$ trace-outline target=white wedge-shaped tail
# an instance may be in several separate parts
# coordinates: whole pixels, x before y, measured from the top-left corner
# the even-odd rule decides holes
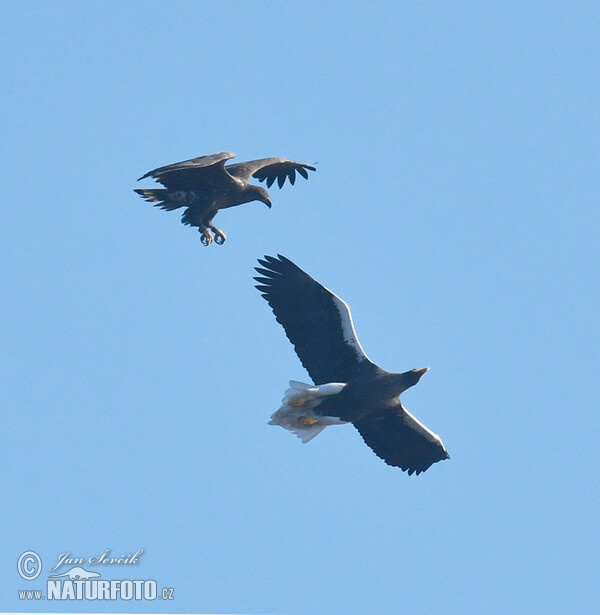
[[[323,416],[313,411],[322,402],[325,397],[338,394],[345,387],[345,383],[329,383],[317,386],[290,380],[290,388],[285,392],[281,407],[273,414],[268,424],[273,425],[278,425],[298,436],[305,444],[317,435],[327,426],[337,424],[347,423],[336,417]]]

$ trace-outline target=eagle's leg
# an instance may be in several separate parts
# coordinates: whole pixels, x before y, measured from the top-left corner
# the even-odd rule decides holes
[[[306,416],[302,416],[298,418],[298,423],[304,426],[311,426],[317,423],[318,423],[318,419],[314,417]]]
[[[201,241],[204,246],[207,246],[211,244],[213,240],[213,237],[205,226],[199,226],[199,229],[198,229],[201,234]]]
[[[224,233],[213,225],[212,226],[212,222],[209,226],[209,228],[213,231],[214,235],[214,240],[218,245],[222,245],[226,241],[226,237]]]

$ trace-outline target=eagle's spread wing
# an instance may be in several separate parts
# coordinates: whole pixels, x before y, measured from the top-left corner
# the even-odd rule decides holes
[[[268,189],[277,180],[278,185],[281,189],[287,177],[292,185],[295,183],[296,175],[296,171],[306,179],[308,179],[308,170],[315,171],[315,167],[307,164],[296,162],[283,158],[266,158],[230,165],[228,165],[224,169],[233,176],[248,181],[253,177],[257,179],[261,182],[266,181]]]
[[[225,171],[224,162],[236,156],[229,152],[222,152],[175,163],[152,170],[140,177],[138,181],[151,176],[167,188],[175,190],[188,189],[200,189],[204,186],[206,187],[232,183],[234,179]]]
[[[366,372],[374,371],[378,369],[365,354],[357,338],[349,308],[345,302],[320,284],[285,257],[278,254],[277,258],[267,256],[258,262],[264,267],[255,267],[261,277],[253,278],[259,283],[256,287],[271,306],[278,322],[282,325],[298,356],[316,385],[332,382],[347,382]]]
[[[381,414],[374,414],[354,423],[366,444],[382,459],[389,465],[399,467],[410,475],[416,472],[417,475],[426,470],[434,463],[449,457],[440,438],[416,419],[398,402],[397,408],[384,410]]]

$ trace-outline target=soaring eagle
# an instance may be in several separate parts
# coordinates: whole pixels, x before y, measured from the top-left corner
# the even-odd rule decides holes
[[[207,246],[214,241],[221,246],[226,240],[225,234],[213,225],[212,220],[219,210],[255,201],[260,201],[271,207],[268,191],[261,186],[250,184],[252,177],[263,183],[265,180],[268,188],[277,180],[278,186],[282,187],[287,177],[293,186],[296,178],[296,171],[307,180],[309,170],[314,171],[316,167],[282,158],[266,158],[235,164],[224,165],[226,161],[236,156],[231,152],[223,152],[176,163],[155,169],[140,177],[138,181],[151,176],[166,187],[161,189],[135,189],[135,192],[162,209],[171,210],[185,207],[182,219],[183,224],[198,227],[202,243]]]
[[[389,465],[399,467],[410,474],[425,472],[433,463],[450,458],[441,439],[407,411],[400,401],[400,394],[417,383],[429,368],[417,369],[402,373],[386,372],[373,363],[364,352],[357,338],[349,308],[344,301],[312,278],[287,258],[278,254],[277,258],[266,256],[258,261],[261,266],[255,268],[259,275],[256,287],[272,308],[278,322],[282,325],[300,360],[314,382],[314,385],[291,381],[280,408],[272,415],[270,424],[281,426],[308,442],[328,425],[352,422],[368,446]]]

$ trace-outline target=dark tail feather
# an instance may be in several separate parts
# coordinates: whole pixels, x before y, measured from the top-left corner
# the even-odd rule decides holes
[[[175,210],[185,205],[183,203],[179,203],[169,200],[169,191],[166,189],[134,189],[134,191],[148,201],[155,203],[155,206],[167,210]]]

